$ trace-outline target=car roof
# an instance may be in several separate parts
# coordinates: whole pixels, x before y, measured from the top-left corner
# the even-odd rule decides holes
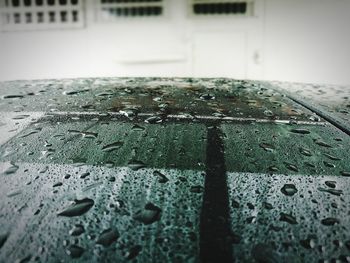
[[[305,84],[226,79],[168,78],[93,78],[87,79],[73,79],[1,82],[0,87],[0,157],[1,182],[0,187],[0,261],[37,260],[44,262],[68,261],[73,258],[79,262],[122,262],[132,260],[140,262],[233,262],[297,262],[339,259],[344,260],[349,256],[350,242],[349,231],[350,177],[349,146],[348,89],[340,87]]]

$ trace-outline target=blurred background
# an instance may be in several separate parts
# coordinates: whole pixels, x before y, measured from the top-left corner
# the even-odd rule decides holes
[[[0,0],[1,19],[0,42],[0,80],[122,76],[217,77],[229,77],[243,79],[274,80],[300,82],[334,84],[350,84],[350,0],[344,0]]]

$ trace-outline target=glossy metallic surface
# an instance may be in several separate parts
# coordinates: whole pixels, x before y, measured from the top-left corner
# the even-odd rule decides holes
[[[344,131],[326,120],[332,113],[331,106],[322,105],[333,101],[311,95],[313,107],[298,102],[298,93],[284,92],[286,84],[218,79],[200,79],[117,78],[113,79],[90,79],[5,82],[0,84],[0,144],[0,262],[151,262],[328,262],[348,262],[350,258],[350,197],[349,182],[350,170],[349,137]],[[345,112],[333,116],[342,118],[344,130],[350,125]],[[319,103],[321,115],[312,111]]]

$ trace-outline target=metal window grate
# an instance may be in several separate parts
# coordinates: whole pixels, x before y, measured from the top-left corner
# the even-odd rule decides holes
[[[112,21],[119,18],[132,17],[149,17],[162,16],[164,11],[164,0],[100,0],[100,20],[107,21]]]
[[[84,26],[84,18],[83,0],[0,0],[1,16],[1,28],[6,31],[27,30],[53,29],[70,28],[80,28]]]
[[[238,15],[249,16],[253,15],[254,4],[253,0],[215,0],[192,0],[191,6],[193,15],[198,15]]]

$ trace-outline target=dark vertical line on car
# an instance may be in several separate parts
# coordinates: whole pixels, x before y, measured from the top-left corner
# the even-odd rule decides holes
[[[229,203],[227,184],[226,168],[225,164],[224,149],[221,130],[218,127],[212,126],[207,128],[206,168],[205,185],[201,215],[200,220],[200,256],[201,262],[233,262],[232,245],[230,241],[230,226]]]

